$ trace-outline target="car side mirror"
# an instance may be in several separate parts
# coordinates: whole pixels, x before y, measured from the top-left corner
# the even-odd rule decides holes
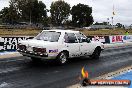
[[[88,43],[92,42],[91,41],[90,38],[87,38],[86,41]]]

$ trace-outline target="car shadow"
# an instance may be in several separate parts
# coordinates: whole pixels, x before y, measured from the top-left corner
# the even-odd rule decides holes
[[[90,64],[94,62],[95,63],[101,61],[98,59],[92,59],[89,57],[78,57],[74,58],[69,58],[66,64],[62,65],[60,65],[54,60],[49,60],[47,61],[43,60],[39,62],[34,62],[31,60],[28,64],[29,67],[35,67],[39,68],[37,67],[42,68],[40,67],[44,68],[42,67],[47,68],[52,67],[50,68],[55,67],[61,67],[66,66],[64,67],[69,66],[73,66],[74,65],[75,66],[79,64],[81,65]]]

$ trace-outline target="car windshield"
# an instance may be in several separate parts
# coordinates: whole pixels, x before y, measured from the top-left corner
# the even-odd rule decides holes
[[[38,36],[37,35],[34,39],[40,40],[53,42],[57,42],[59,38],[61,33],[60,32],[50,31],[45,31],[41,32]]]

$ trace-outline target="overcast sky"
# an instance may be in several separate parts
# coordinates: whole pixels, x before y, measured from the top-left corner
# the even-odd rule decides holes
[[[63,0],[65,1],[71,5],[71,7],[79,3],[86,4],[92,7],[93,9],[93,14],[92,12],[94,19],[95,22],[100,22],[107,21],[107,18],[109,18],[109,22],[111,23],[112,12],[113,10],[113,4],[114,6],[114,10],[116,15],[114,17],[114,23],[115,25],[118,21],[119,22],[123,24],[128,25],[132,24],[132,1],[130,0]],[[4,7],[10,6],[9,5],[9,0],[0,0],[0,10]],[[56,0],[40,0],[38,1],[42,1],[46,4],[47,8],[48,9],[49,9],[52,1],[58,1]]]

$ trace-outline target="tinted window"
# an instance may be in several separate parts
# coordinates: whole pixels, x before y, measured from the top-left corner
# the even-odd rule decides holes
[[[80,43],[85,42],[86,42],[86,37],[81,33],[76,33],[76,35]]]
[[[64,37],[66,43],[77,43],[77,41],[76,37],[74,33],[66,33]]]

